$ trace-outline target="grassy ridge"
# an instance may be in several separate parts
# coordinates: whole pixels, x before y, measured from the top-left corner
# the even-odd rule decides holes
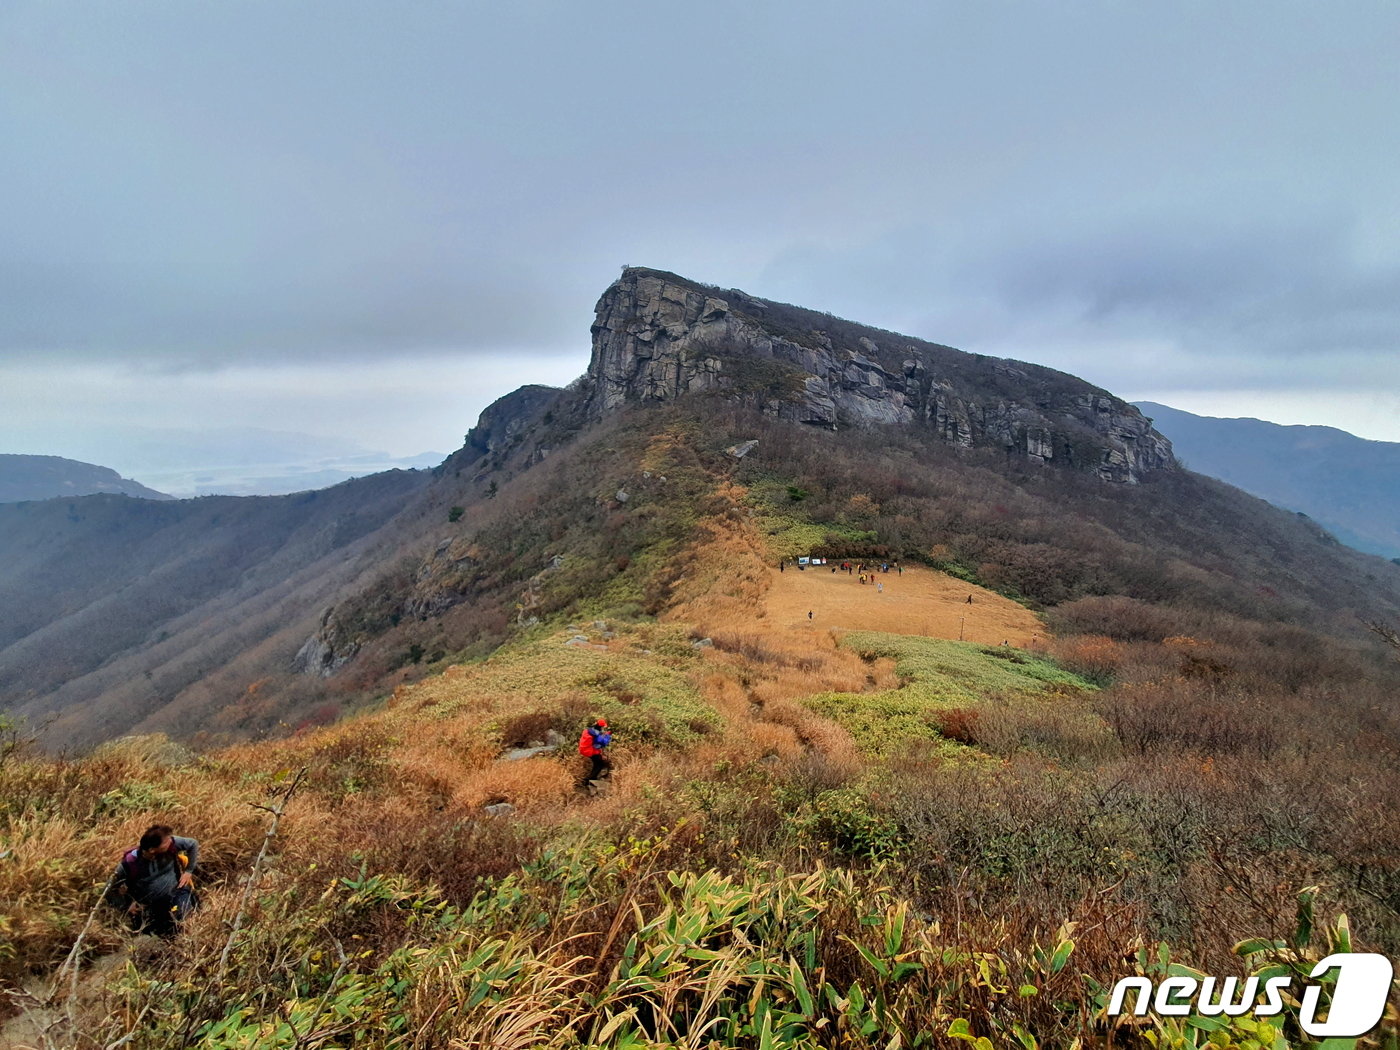
[[[761,514],[730,462],[706,446],[722,437],[679,425],[649,439],[621,441],[586,503],[612,529],[539,578],[540,619],[491,656],[400,686],[383,708],[339,724],[200,756],[130,742],[85,759],[47,759],[19,745],[0,747],[0,977],[12,991],[62,960],[116,857],[155,818],[201,838],[206,905],[183,938],[87,984],[69,1044],[168,1047],[909,1047],[1055,1047],[1107,1045],[1102,993],[1117,977],[1189,965],[1221,976],[1310,960],[1343,942],[1332,916],[1345,909],[1359,949],[1400,948],[1400,754],[1385,666],[1298,630],[1222,616],[1194,616],[1140,599],[1085,597],[1057,608],[1051,656],[868,632],[790,637],[756,621],[776,550],[838,531],[925,534],[899,521],[898,494],[872,501],[812,482],[830,525]],[[1278,1026],[1157,1018],[1117,1027],[1113,1046],[1308,1046],[1289,1015]],[[600,712],[617,726],[619,774],[609,797],[579,795],[572,739]],[[304,770],[226,968],[219,965],[272,801]],[[542,564],[564,535],[533,519],[513,539]],[[104,917],[86,939],[89,959],[124,945],[118,926]],[[562,751],[506,762],[502,751],[562,732]],[[621,562],[622,534],[649,539]],[[1247,936],[1265,939],[1244,955],[1231,950]]]
[[[840,643],[870,661],[880,657],[893,659],[901,682],[900,688],[875,692],[817,694],[806,701],[812,709],[850,730],[864,754],[887,758],[927,744],[944,757],[966,756],[974,728],[983,720],[983,703],[990,711],[993,698],[1002,706],[1014,704],[1030,708],[1049,699],[1068,708],[1095,688],[1082,678],[1062,669],[1049,660],[1012,648],[991,648],[971,643],[854,630],[844,634]]]

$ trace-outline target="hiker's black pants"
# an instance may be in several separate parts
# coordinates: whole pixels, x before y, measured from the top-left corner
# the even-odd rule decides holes
[[[590,768],[585,780],[593,780],[598,779],[606,772],[610,772],[612,768],[611,762],[603,754],[596,754],[590,757]]]
[[[198,906],[198,900],[191,887],[180,887],[170,894],[151,895],[140,901],[141,911],[130,917],[132,929],[158,935],[169,935],[177,931],[181,922]]]

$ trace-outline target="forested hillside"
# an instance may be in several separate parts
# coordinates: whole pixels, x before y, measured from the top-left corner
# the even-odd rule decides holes
[[[1287,509],[1307,514],[1343,541],[1358,549],[1390,558],[1400,557],[1400,443],[1365,440],[1335,428],[1316,426],[1283,426],[1255,419],[1221,419],[1196,415],[1147,401],[1137,405],[1167,430],[1188,467],[1237,486]]]

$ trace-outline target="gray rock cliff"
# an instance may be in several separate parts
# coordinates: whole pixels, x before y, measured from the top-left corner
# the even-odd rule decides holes
[[[1154,471],[1176,467],[1170,443],[1133,406],[1073,376],[1036,365],[977,355],[844,321],[828,315],[698,284],[662,271],[628,267],[597,303],[590,368],[584,382],[588,414],[596,419],[629,402],[663,400],[705,392],[748,400],[780,418],[831,428],[887,424],[924,425],[955,446],[1003,449],[1010,455],[1090,472],[1107,481],[1134,483]]]
[[[477,425],[466,434],[467,446],[479,453],[493,452],[505,446],[536,421],[562,393],[561,389],[540,385],[526,385],[494,401],[481,412]]]

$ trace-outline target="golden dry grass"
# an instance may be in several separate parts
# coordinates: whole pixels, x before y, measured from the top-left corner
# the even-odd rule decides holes
[[[540,757],[515,762],[495,763],[466,775],[453,793],[453,802],[465,807],[478,807],[497,802],[507,802],[523,809],[544,805],[557,806],[565,802],[575,790],[578,777],[578,762]]]
[[[247,931],[247,957],[305,969],[328,945],[309,912],[348,947],[363,947],[366,997],[387,983],[370,969],[399,944],[410,945],[416,989],[410,1015],[426,1032],[444,1004],[466,994],[462,951],[490,933],[529,957],[511,996],[482,1001],[453,1031],[460,1039],[420,1045],[532,1045],[581,1023],[584,992],[596,999],[628,937],[673,902],[648,896],[669,863],[749,866],[743,895],[712,879],[688,907],[730,898],[764,916],[792,878],[752,867],[754,842],[808,851],[811,820],[846,820],[858,832],[890,823],[888,797],[841,788],[872,769],[845,728],[805,706],[815,693],[869,694],[900,688],[893,658],[867,658],[839,644],[843,628],[887,631],[1028,645],[1042,633],[1033,615],[997,595],[921,568],[877,577],[885,591],[838,573],[778,571],[736,485],[718,489],[720,508],[685,555],[663,623],[614,625],[616,637],[569,648],[566,632],[533,640],[397,691],[382,711],[289,739],[228,749],[191,769],[166,768],[138,749],[94,760],[69,784],[61,765],[34,767],[52,781],[53,815],[24,813],[0,828],[15,852],[0,869],[0,929],[23,947],[21,966],[42,969],[61,958],[95,888],[120,852],[154,819],[199,836],[210,878],[205,907],[178,948],[191,961],[218,953],[267,817],[249,805],[268,803],[287,781],[279,771],[307,768],[307,780],[286,817]],[[578,762],[569,739],[559,754],[510,763],[498,755],[518,734],[585,720],[600,703],[654,725],[651,739],[618,738],[619,773],[608,795],[590,799],[576,790]],[[1046,892],[1008,917],[959,910],[918,936],[930,975],[948,964],[949,935],[983,953],[1029,960],[1028,947],[1081,911],[1063,894]],[[989,701],[965,725],[979,743],[1014,759],[1028,739],[1062,741],[1070,758],[1103,751],[1107,735],[1095,716],[1054,696],[1034,704]],[[977,806],[985,771],[904,756],[896,813],[929,836]],[[534,895],[518,916],[504,903],[495,928],[470,920],[433,941],[437,893],[462,907],[509,876]],[[848,945],[868,929],[850,902],[876,884],[823,884],[824,964],[855,963]],[[1099,897],[1086,897],[1079,959],[1118,961],[1137,927],[1129,915],[1106,933]],[[583,842],[578,864],[610,864],[562,896],[574,862],[540,875],[534,850],[545,843]],[[1123,644],[1088,636],[1055,650],[1089,670],[1116,671],[1132,653]],[[958,903],[993,886],[931,853],[925,875],[969,882]],[[928,1001],[965,994],[961,973],[949,973],[947,991],[931,981],[908,1000],[922,1022]],[[403,878],[407,896],[347,904],[366,874],[392,889]],[[688,960],[663,982],[657,1017],[670,1017],[674,995],[695,969]],[[536,915],[550,916],[536,943],[523,947],[511,938]],[[998,818],[996,798],[965,829],[967,836]],[[1028,828],[1059,804],[1052,798],[1026,810]],[[1027,862],[1039,863],[1048,840],[1027,838]],[[518,813],[490,819],[481,807],[510,801]],[[760,799],[749,788],[775,782],[791,788]],[[1200,644],[1173,637],[1166,647],[1190,655]],[[111,927],[92,938],[94,948],[119,943]],[[91,799],[114,789],[117,800],[94,812]],[[691,800],[697,786],[714,796],[705,809]],[[232,980],[223,995],[237,1005],[243,994]],[[1011,787],[1004,799],[1013,808],[1026,794]],[[974,997],[965,1001],[989,1018],[993,1009]],[[22,786],[23,776],[7,770],[6,787]],[[717,997],[733,982],[715,980]],[[1012,768],[991,758],[984,769]]]
[[[830,566],[818,566],[804,571],[770,569],[765,605],[768,629],[801,633],[813,629],[866,630],[958,640],[995,645],[1007,640],[1012,646],[1025,647],[1043,643],[1048,633],[1033,612],[999,594],[922,566],[906,566],[904,572],[876,573],[874,581],[862,585],[855,574],[830,573]]]

